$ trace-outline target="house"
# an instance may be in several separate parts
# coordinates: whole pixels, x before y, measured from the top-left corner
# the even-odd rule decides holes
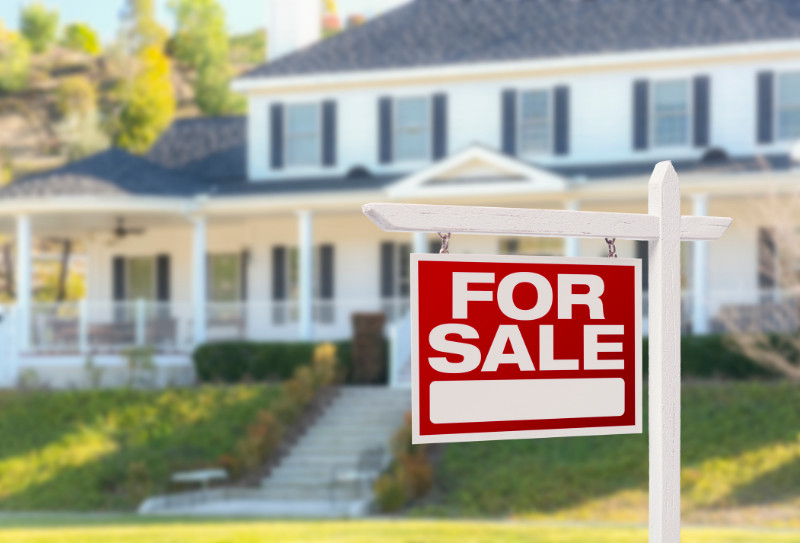
[[[188,369],[193,346],[216,339],[321,340],[348,337],[354,311],[382,311],[399,327],[405,314],[409,291],[408,252],[437,250],[437,235],[384,234],[361,215],[362,203],[388,201],[646,212],[647,178],[655,162],[671,158],[681,176],[685,214],[731,216],[737,220],[721,242],[687,245],[683,254],[685,327],[694,334],[726,329],[732,322],[757,324],[759,311],[784,309],[796,327],[797,302],[779,275],[772,217],[752,214],[771,194],[794,190],[800,177],[791,149],[800,136],[800,4],[789,0],[415,0],[321,43],[315,19],[280,15],[318,9],[318,0],[274,3],[271,51],[278,58],[236,78],[232,88],[248,97],[247,117],[177,120],[144,158],[113,149],[43,174],[30,176],[0,190],[0,227],[16,236],[18,299],[0,326],[0,383],[13,384],[23,371],[33,369],[55,386],[77,382],[88,352],[100,365],[121,365],[120,351],[132,345],[153,345],[158,365],[179,375]],[[84,241],[89,293],[77,304],[38,304],[31,299],[31,240],[55,232]],[[607,246],[600,241],[453,236],[452,252],[605,256]],[[643,243],[619,242],[619,255],[644,257]]]

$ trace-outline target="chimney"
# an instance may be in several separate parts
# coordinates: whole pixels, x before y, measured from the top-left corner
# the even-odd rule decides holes
[[[322,2],[318,0],[268,0],[269,4],[268,35],[268,60],[274,60],[307,46],[321,39],[322,13]]]

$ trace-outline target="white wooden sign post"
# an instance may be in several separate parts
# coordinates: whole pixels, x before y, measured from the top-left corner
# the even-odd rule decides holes
[[[676,543],[680,541],[680,455],[681,379],[680,362],[681,298],[680,241],[713,241],[722,236],[732,222],[731,218],[686,216],[680,215],[680,189],[678,177],[670,161],[657,164],[649,181],[648,214],[608,213],[562,210],[514,209],[479,207],[400,204],[368,204],[362,207],[364,214],[385,231],[563,237],[610,238],[649,241],[649,492],[650,506],[649,529],[651,543]]]

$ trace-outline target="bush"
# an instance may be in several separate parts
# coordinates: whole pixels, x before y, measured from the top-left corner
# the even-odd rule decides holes
[[[100,40],[96,32],[88,25],[84,23],[72,23],[65,28],[62,43],[66,48],[86,53],[92,55],[97,55],[101,53],[102,49]]]
[[[58,28],[59,15],[57,11],[48,10],[46,6],[40,2],[36,2],[23,8],[21,15],[20,26],[21,32],[31,45],[34,52],[39,53],[44,52],[55,39]]]
[[[739,379],[776,377],[777,374],[745,356],[736,349],[727,335],[705,335],[703,336],[682,336],[681,341],[681,368],[683,377],[706,378],[720,378]],[[648,341],[646,337],[643,341],[643,372],[647,375],[648,367]]]
[[[30,67],[30,44],[17,33],[6,29],[0,20],[0,92],[15,92],[23,89],[27,86]]]
[[[249,379],[260,381],[267,380],[284,380],[290,378],[298,367],[305,365],[315,358],[315,351],[317,344],[310,342],[262,342],[231,341],[205,344],[197,348],[192,356],[198,379],[203,382],[220,382],[234,383]],[[351,346],[349,340],[330,344],[335,349],[337,364],[327,363],[336,367],[340,379],[346,382],[352,382]],[[320,357],[331,356],[321,351]]]
[[[399,471],[384,473],[375,483],[375,495],[377,504],[380,510],[384,512],[394,512],[400,510],[406,503],[408,499],[407,487],[403,478]]]

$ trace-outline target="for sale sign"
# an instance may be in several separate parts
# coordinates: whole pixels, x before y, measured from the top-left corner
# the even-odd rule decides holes
[[[635,259],[412,254],[411,259],[413,419],[413,443],[426,443],[630,433],[641,433],[641,260]]]

